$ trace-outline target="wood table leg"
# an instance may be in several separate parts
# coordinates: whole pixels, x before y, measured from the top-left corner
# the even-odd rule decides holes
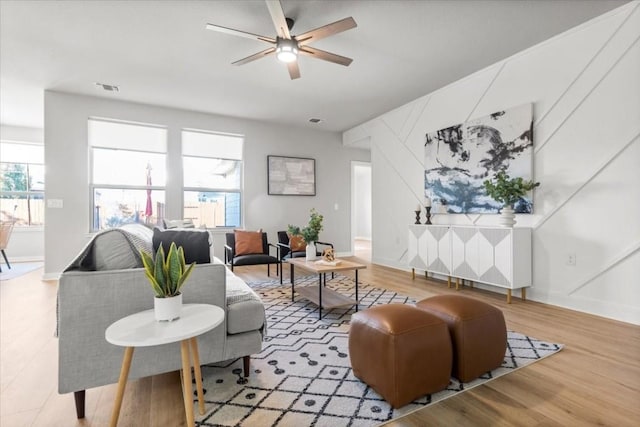
[[[522,287],[524,288],[521,288],[521,297],[522,301],[526,301],[526,288]]]
[[[110,427],[116,427],[118,422],[119,415],[123,398],[127,380],[133,355],[134,349],[133,347],[126,347],[125,350],[122,364],[121,371],[118,383],[118,387],[115,401],[110,423]]]
[[[456,288],[454,289],[459,290],[460,286],[460,279],[458,278],[456,278]]]
[[[448,278],[447,285],[450,290],[451,287],[451,276],[448,276]]]
[[[507,303],[510,304],[511,304],[512,292],[511,288],[510,290],[509,288],[507,291]]]
[[[412,280],[415,280],[415,268],[412,268]]]
[[[294,301],[294,291],[295,293],[294,286],[294,265],[292,264],[290,264],[290,273],[291,291],[291,299],[293,303]]]
[[[319,273],[319,320],[323,319],[322,318],[322,273]]]
[[[195,427],[193,401],[191,396],[192,390],[192,386],[189,347],[189,339],[181,341],[182,370],[183,372],[183,395],[186,417],[188,427]]]
[[[197,395],[199,407],[199,411],[200,415],[204,415],[205,411],[205,406],[203,396],[203,389],[201,369],[200,364],[197,338],[190,338],[191,350],[193,361],[194,372],[196,383]]]
[[[469,281],[469,284],[471,288],[474,288],[474,282],[473,281]]]

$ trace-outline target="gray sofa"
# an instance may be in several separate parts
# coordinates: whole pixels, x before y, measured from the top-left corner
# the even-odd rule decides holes
[[[58,393],[74,392],[78,419],[84,417],[85,389],[109,384],[117,383],[123,356],[123,348],[108,343],[104,336],[106,328],[115,321],[130,314],[153,308],[153,293],[142,268],[135,268],[133,260],[139,253],[140,245],[151,245],[151,233],[143,230],[130,228],[128,233],[116,230],[96,235],[79,256],[61,276],[58,291],[58,308],[59,370]],[[264,307],[259,297],[247,285],[224,266],[219,260],[212,258],[212,262],[197,265],[182,290],[184,303],[205,303],[224,307],[226,314],[224,323],[198,338],[201,365],[243,357],[244,375],[248,377],[250,355],[261,352],[263,333],[266,326]],[[181,369],[181,361],[179,343],[154,347],[137,348],[134,352],[129,378],[133,379]],[[110,269],[128,263],[127,268]],[[90,267],[84,261],[91,258]]]

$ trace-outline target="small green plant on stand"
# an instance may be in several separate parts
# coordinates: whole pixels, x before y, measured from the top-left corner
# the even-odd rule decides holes
[[[291,235],[301,235],[306,243],[318,241],[320,231],[322,231],[323,227],[322,223],[323,219],[323,215],[319,214],[313,207],[310,212],[310,217],[308,225],[302,229],[298,226],[288,225],[288,230]]]
[[[187,266],[185,262],[184,251],[182,247],[178,248],[173,241],[165,258],[165,254],[162,244],[158,249],[155,256],[155,261],[148,253],[141,251],[142,258],[146,276],[150,282],[156,297],[159,298],[166,298],[176,296],[180,294],[180,290],[191,273],[195,265],[195,262]]]
[[[513,207],[514,204],[529,191],[540,185],[540,183],[529,180],[527,182],[520,177],[514,178],[510,178],[508,174],[504,171],[500,171],[494,175],[493,180],[485,180],[483,184],[488,196],[489,196],[506,207]]]

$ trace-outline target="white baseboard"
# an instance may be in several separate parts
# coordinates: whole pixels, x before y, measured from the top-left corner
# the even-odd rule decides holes
[[[53,273],[49,273],[43,274],[42,279],[44,281],[58,281],[62,273],[60,272],[55,272]]]
[[[10,263],[32,262],[44,262],[44,257],[42,256],[23,256],[19,257],[11,256],[10,259]]]

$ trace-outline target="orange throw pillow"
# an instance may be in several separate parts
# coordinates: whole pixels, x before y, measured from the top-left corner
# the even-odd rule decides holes
[[[263,254],[262,236],[262,232],[258,232],[239,230],[234,230],[235,238],[235,255],[237,256],[251,254]]]
[[[289,245],[291,249],[292,252],[304,251],[306,248],[306,243],[303,238],[299,235],[294,235],[296,236],[289,236]]]

